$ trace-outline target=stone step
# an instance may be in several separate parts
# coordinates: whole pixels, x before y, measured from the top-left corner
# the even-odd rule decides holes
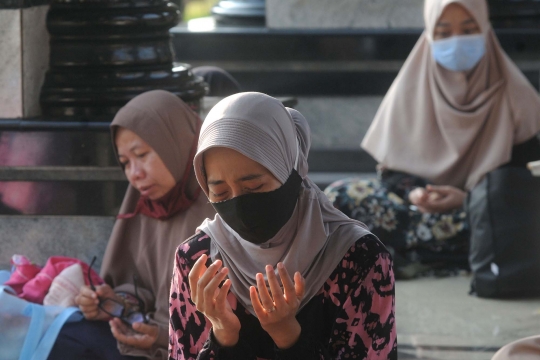
[[[422,31],[421,29],[334,29],[304,30],[300,29],[274,30],[263,27],[220,27],[201,29],[190,29],[187,24],[180,24],[170,30],[173,40],[174,49],[179,60],[190,62],[239,61],[243,62],[262,61],[273,62],[296,61],[351,61],[355,62],[372,61],[404,61],[410,53]],[[504,50],[515,60],[535,60],[540,58],[540,29],[495,29],[497,36]]]
[[[197,66],[211,65],[220,67],[230,72],[239,82],[245,91],[257,91],[275,95],[314,96],[384,96],[422,32],[418,29],[394,29],[304,30],[298,29],[276,30],[260,27],[217,27],[211,30],[195,31],[184,24],[171,29],[177,60]],[[534,87],[540,90],[540,29],[498,29],[497,34],[504,49],[518,65]]]

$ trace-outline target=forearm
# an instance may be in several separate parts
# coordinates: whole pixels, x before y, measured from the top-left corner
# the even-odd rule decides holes
[[[290,347],[285,349],[281,349],[276,346],[275,349],[275,360],[294,360],[298,359],[309,360],[325,360],[330,358],[328,349],[319,341],[317,341],[306,331],[301,332],[296,342]]]
[[[215,336],[213,330],[211,330],[208,339],[205,343],[202,350],[199,353],[197,359],[200,360],[254,360],[257,358],[254,350],[247,341],[242,338],[238,339],[237,343],[233,346],[228,347],[220,345]]]

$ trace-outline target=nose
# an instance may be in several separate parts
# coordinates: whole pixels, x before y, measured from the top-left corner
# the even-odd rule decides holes
[[[238,196],[243,195],[243,192],[241,186],[237,186],[236,184],[231,187],[231,198],[234,198]]]
[[[126,169],[126,174],[130,182],[141,179],[143,177],[144,173],[142,166],[141,166],[135,162],[131,162],[129,169]]]

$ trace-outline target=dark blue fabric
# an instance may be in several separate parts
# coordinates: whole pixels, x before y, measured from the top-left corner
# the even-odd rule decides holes
[[[121,355],[117,347],[117,342],[111,332],[108,322],[104,321],[89,321],[85,319],[77,322],[65,323],[47,360],[68,360],[72,359],[83,360],[127,360],[144,359],[144,358]]]

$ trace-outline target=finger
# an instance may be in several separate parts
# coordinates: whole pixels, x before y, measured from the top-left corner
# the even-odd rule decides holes
[[[276,307],[285,303],[284,293],[279,284],[279,282],[272,266],[267,264],[266,270],[268,282],[270,286],[271,294],[274,301]],[[278,273],[279,271],[279,263],[278,265]]]
[[[99,303],[99,300],[96,296],[96,298],[78,295],[75,300],[78,305],[81,306],[92,306],[96,307]]]
[[[95,292],[98,297],[110,297],[114,292],[110,286],[106,284],[104,284],[96,287],[96,291]]]
[[[281,281],[283,285],[285,297],[287,302],[292,301],[290,300],[295,299],[296,294],[295,293],[295,287],[287,270],[283,263],[278,263],[278,271],[280,275]]]
[[[132,326],[133,330],[137,331],[139,333],[143,334],[154,337],[153,336],[157,335],[157,327],[154,325],[147,324],[140,322],[136,322],[132,324]]]
[[[219,287],[220,283],[224,280],[227,275],[228,271],[226,268],[222,268],[212,279],[205,288],[204,291],[204,296],[206,301],[212,300],[212,302],[214,301],[216,297],[219,293]]]
[[[232,285],[231,279],[227,279],[222,286],[215,300],[216,300],[216,309],[221,312],[225,310],[227,303],[226,304],[227,298],[227,296]]]
[[[256,276],[257,287],[259,296],[261,300],[263,307],[268,310],[273,309],[274,305],[273,301],[269,293],[265,283],[263,275],[259,272]]]
[[[250,286],[250,297],[252,305],[254,309],[255,313],[259,319],[264,318],[262,317],[267,316],[267,313],[264,308],[260,301],[259,296],[257,290],[254,286]]]
[[[206,270],[206,266],[205,266],[207,259],[207,255],[203,254],[195,263],[188,276],[189,284],[191,291],[192,302],[196,303],[197,293],[197,283],[199,279]]]
[[[99,308],[97,306],[87,305],[80,305],[79,308],[83,313],[88,313],[88,314],[92,313],[96,312],[95,313],[99,312]]]
[[[210,282],[216,275],[216,274],[222,265],[222,263],[220,260],[216,260],[211,264],[197,282],[197,289],[198,299],[197,297],[198,303],[207,299],[213,299],[215,293],[206,294],[205,290]]]
[[[295,284],[295,291],[296,295],[299,300],[303,299],[305,292],[305,280],[301,274],[299,273],[301,272],[296,272],[294,276]]]
[[[136,340],[133,336],[128,335],[124,328],[123,328],[121,323],[118,319],[114,319],[109,322],[113,336],[120,342],[132,346],[137,345],[138,342]]]
[[[452,187],[443,185],[428,185],[427,187],[428,191],[432,192],[436,192],[441,194],[444,195],[449,193],[452,191]]]
[[[80,296],[88,298],[97,299],[97,294],[87,286],[82,286],[80,289],[79,297]]]
[[[83,314],[83,316],[87,319],[91,320],[97,318],[99,314],[99,310],[90,311],[86,311],[82,309],[80,309]]]

